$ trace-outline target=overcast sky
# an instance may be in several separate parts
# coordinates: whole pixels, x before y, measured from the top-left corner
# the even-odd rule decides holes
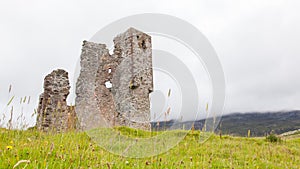
[[[222,2],[215,0],[196,0],[192,1],[172,0],[168,1],[154,0],[149,1],[135,0],[110,0],[106,1],[94,0],[85,1],[67,0],[53,0],[49,1],[33,0],[20,1],[14,0],[0,1],[0,92],[0,115],[6,111],[5,106],[11,96],[16,95],[15,105],[19,103],[20,97],[31,96],[31,105],[23,105],[24,113],[31,113],[33,109],[37,107],[38,96],[42,91],[44,77],[54,69],[63,68],[69,71],[72,84],[74,71],[81,51],[82,40],[89,39],[100,29],[110,23],[125,16],[142,13],[160,13],[172,15],[188,21],[199,29],[210,41],[218,54],[225,73],[227,85],[227,96],[225,113],[236,112],[263,111],[270,111],[300,109],[300,67],[300,49],[299,45],[300,39],[300,1],[284,0],[251,0],[247,1],[227,0]],[[12,84],[12,93],[8,95],[8,86]]]

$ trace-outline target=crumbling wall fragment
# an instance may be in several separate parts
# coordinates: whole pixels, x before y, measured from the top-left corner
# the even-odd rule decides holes
[[[81,67],[79,76],[76,83],[76,89],[75,110],[77,114],[80,126],[84,129],[89,129],[101,126],[106,123],[102,117],[101,119],[100,109],[99,109],[95,92],[97,86],[95,85],[97,73],[100,65],[100,59],[104,54],[108,54],[108,50],[106,49],[106,45],[102,44],[93,43],[93,42],[84,41],[82,47],[82,52],[80,58],[80,65]]]
[[[67,106],[66,100],[69,93],[70,86],[69,84],[68,73],[64,70],[58,69],[53,71],[45,77],[44,82],[44,92],[40,96],[39,101],[39,105],[37,110],[38,114],[37,121],[37,125],[38,129],[45,131],[58,131],[58,132],[67,130],[74,127],[76,116],[74,111],[70,113],[70,108],[71,107]]]

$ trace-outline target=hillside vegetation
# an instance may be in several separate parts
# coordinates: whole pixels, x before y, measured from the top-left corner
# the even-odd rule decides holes
[[[300,168],[300,140],[299,133],[290,138],[286,137],[281,138],[282,142],[268,142],[265,137],[257,138],[247,138],[226,136],[212,135],[206,142],[202,144],[198,141],[202,133],[198,131],[190,131],[184,139],[178,145],[167,152],[153,157],[138,159],[127,158],[112,154],[104,150],[95,143],[83,132],[70,132],[63,134],[52,134],[42,133],[35,130],[27,131],[23,131],[0,129],[0,168],[33,168],[296,168]],[[122,127],[124,128],[116,128],[124,135],[147,137],[147,133]]]
[[[266,112],[236,113],[225,115],[217,118],[221,119],[219,124],[217,127],[216,133],[220,133],[237,136],[248,136],[248,130],[251,130],[251,136],[265,136],[271,133],[281,134],[290,131],[300,129],[300,110],[293,110],[295,111],[275,112],[270,112],[266,113]],[[162,130],[166,128],[174,127],[184,129],[190,129],[192,125],[196,129],[201,130],[204,126],[207,120],[214,120],[209,118],[205,119],[193,121],[189,121],[181,122],[173,120],[160,122],[160,126],[156,126],[156,123],[152,123],[152,128],[156,130]]]
[[[277,134],[281,134],[290,131],[300,129],[300,113],[299,109],[294,111],[282,112],[259,113],[249,113],[239,114],[239,113],[222,116],[222,120],[218,129],[227,134],[241,136],[247,136],[247,131],[251,129],[252,136],[264,136],[272,132]]]

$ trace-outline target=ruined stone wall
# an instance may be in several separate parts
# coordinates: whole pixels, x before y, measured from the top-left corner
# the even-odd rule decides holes
[[[153,88],[152,58],[152,54],[151,37],[144,33],[132,28],[114,38],[115,50],[115,54],[123,59],[118,66],[118,70],[114,75],[115,77],[113,81],[114,86],[113,93],[115,97],[115,101],[117,106],[117,111],[122,115],[126,122],[126,126],[143,129],[150,130],[150,106],[149,95]]]
[[[110,55],[105,45],[85,41],[83,45],[81,57],[81,71],[76,86],[76,111],[84,129],[89,129],[97,127],[122,126],[128,126],[141,129],[150,130],[150,106],[149,95],[153,88],[152,57],[151,37],[143,32],[131,28],[114,38],[114,54]]]
[[[116,55],[111,55],[107,52],[108,53],[104,53],[100,59],[100,62],[96,76],[96,80],[95,84],[96,86],[95,95],[97,100],[97,104],[100,111],[101,117],[104,119],[105,123],[101,125],[103,126],[101,127],[109,127],[119,125],[124,125],[124,121],[121,116],[119,116],[114,103],[114,97],[112,91],[114,87],[113,84],[112,79],[113,81],[113,76],[116,70],[119,63],[122,59]]]
[[[82,52],[80,58],[80,65],[81,67],[79,76],[76,83],[76,95],[75,104],[76,106],[75,111],[78,112],[77,114],[80,125],[83,129],[89,129],[101,126],[106,123],[101,116],[99,107],[97,102],[97,98],[95,93],[96,89],[96,78],[97,74],[100,64],[100,58],[104,55],[108,54],[109,56],[108,50],[104,44],[99,44],[91,42],[84,41],[82,47]]]
[[[58,131],[58,132],[67,130],[75,127],[75,122],[76,116],[74,112],[71,107],[67,106],[66,100],[69,93],[70,86],[69,84],[68,73],[62,69],[58,69],[47,75],[44,80],[44,92],[40,96],[39,101],[39,105],[37,110],[38,114],[37,121],[37,128],[44,131]]]

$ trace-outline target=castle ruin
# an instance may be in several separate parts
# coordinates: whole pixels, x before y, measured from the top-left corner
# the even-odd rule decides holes
[[[79,77],[76,86],[76,112],[79,118],[81,125],[84,129],[89,129],[97,127],[126,126],[147,130],[150,130],[150,106],[149,95],[153,89],[152,54],[151,37],[148,35],[133,28],[129,28],[127,31],[114,38],[114,53],[110,55],[106,45],[85,41],[83,44],[80,63],[81,69]]]
[[[66,99],[69,93],[70,86],[67,72],[60,69],[54,71],[45,77],[44,84],[44,91],[41,95],[39,101],[37,123],[37,128],[44,131],[54,130],[57,131],[63,131],[77,127],[76,116],[78,117],[80,127],[85,130],[101,127],[125,126],[147,130],[151,130],[150,119],[150,104],[149,95],[153,90],[152,50],[151,37],[144,33],[133,28],[130,28],[113,39],[114,45],[113,54],[110,54],[105,44],[100,44],[92,42],[84,41],[82,47],[82,52],[80,58],[80,73],[76,83],[75,111],[73,106],[67,106]]]

